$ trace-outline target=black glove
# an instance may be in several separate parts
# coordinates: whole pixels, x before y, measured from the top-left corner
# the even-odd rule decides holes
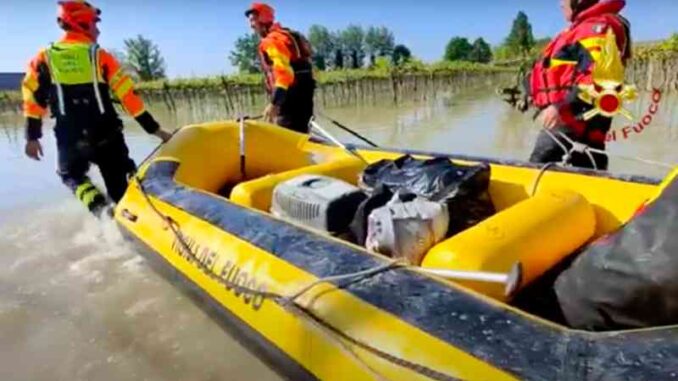
[[[501,98],[512,107],[522,112],[528,111],[529,105],[529,99],[526,93],[525,95],[517,85],[512,87],[502,88],[497,89],[497,94],[503,97]]]

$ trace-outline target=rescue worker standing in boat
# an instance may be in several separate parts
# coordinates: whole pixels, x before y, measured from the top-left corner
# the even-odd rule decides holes
[[[534,106],[540,109],[540,121],[544,128],[554,131],[560,131],[574,141],[582,143],[596,149],[604,150],[606,135],[611,126],[612,119],[599,114],[586,122],[581,116],[593,107],[577,98],[578,90],[577,85],[592,83],[592,69],[599,57],[607,32],[611,29],[615,36],[623,65],[631,56],[630,27],[628,21],[618,13],[625,7],[625,0],[561,0],[561,5],[565,18],[571,23],[569,27],[552,40],[536,63],[527,79],[528,92]],[[562,146],[544,131],[541,130],[529,161],[537,163],[560,162],[565,153]],[[591,158],[585,153],[573,152],[570,163],[574,166],[593,168]],[[593,153],[596,168],[605,170],[608,166],[608,156]],[[569,149],[571,145],[559,136],[560,143]]]
[[[283,27],[275,21],[273,8],[266,4],[260,3],[254,3],[245,13],[249,20],[252,28],[261,38],[258,50],[260,62],[265,76],[266,86],[270,99],[270,103],[264,111],[264,118],[279,125],[298,132],[309,133],[308,124],[313,114],[313,99],[315,87],[311,61],[311,47],[307,40],[299,33]]]
[[[98,47],[97,42],[99,31],[96,24],[100,21],[100,10],[86,2],[73,0],[58,2],[58,24],[66,32],[61,40],[40,51],[36,57],[31,60],[22,85],[24,115],[26,119],[26,155],[38,161],[42,155],[42,147],[39,140],[42,136],[42,119],[49,107],[56,121],[54,129],[58,154],[58,174],[63,182],[92,213],[98,216],[104,211],[111,214],[111,209],[105,196],[92,183],[87,174],[91,162],[99,166],[109,197],[115,202],[121,199],[126,189],[128,176],[135,171],[135,164],[130,157],[122,132],[123,125],[114,108],[110,91],[119,99],[125,111],[135,118],[145,131],[167,141],[172,135],[164,131],[145,108],[144,103],[134,91],[132,79],[122,70],[117,60],[108,52]]]

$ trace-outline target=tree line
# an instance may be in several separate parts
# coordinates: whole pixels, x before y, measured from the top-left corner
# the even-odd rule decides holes
[[[550,41],[550,38],[535,39],[528,17],[524,12],[520,11],[513,21],[511,29],[508,35],[501,44],[492,49],[488,43],[482,38],[478,38],[472,43],[465,37],[456,36],[450,39],[445,49],[444,59],[450,61],[466,61],[484,63],[488,63],[492,61],[502,61],[518,59],[522,60],[536,57]]]
[[[319,70],[372,67],[376,65],[378,58],[387,59],[389,63],[396,66],[408,60],[411,56],[410,49],[401,44],[396,44],[393,32],[383,26],[371,26],[365,29],[357,25],[350,25],[345,29],[332,32],[322,25],[312,25],[306,35],[313,49],[312,59],[315,67]],[[229,56],[230,63],[238,68],[240,72],[255,73],[260,71],[257,54],[257,48],[260,38],[255,34],[246,34],[237,39],[234,47]]]
[[[353,24],[341,30],[331,31],[323,25],[312,25],[306,35],[313,49],[312,59],[315,67],[319,70],[355,69],[379,66],[397,66],[414,59],[409,48],[402,44],[397,44],[394,33],[385,26],[370,26],[366,28]],[[535,39],[528,17],[522,10],[514,19],[510,32],[501,44],[493,49],[482,37],[478,37],[471,43],[467,37],[459,36],[452,37],[447,43],[442,57],[444,61],[463,61],[483,63],[517,59],[525,59],[536,56],[548,42],[549,38]],[[145,37],[139,35],[134,38],[126,39],[124,52],[117,54],[126,67],[138,80],[145,81],[165,78],[165,63],[158,46]],[[230,62],[242,73],[256,73],[261,71],[257,51],[260,37],[250,32],[238,38],[228,57]]]
[[[396,44],[394,33],[384,26],[363,28],[357,25],[350,25],[345,29],[332,32],[322,25],[312,25],[306,35],[314,51],[313,56],[314,66],[319,70],[374,67],[378,60],[386,60],[389,65],[397,66],[413,58],[409,48],[401,44]],[[464,61],[481,63],[517,59],[525,59],[536,56],[551,38],[535,39],[528,17],[524,12],[520,11],[514,20],[509,34],[500,45],[493,49],[482,37],[478,37],[471,43],[467,37],[459,36],[452,37],[447,44],[442,57],[444,61]],[[238,38],[229,56],[230,61],[240,72],[255,73],[260,71],[257,54],[258,38],[255,34],[247,34]]]

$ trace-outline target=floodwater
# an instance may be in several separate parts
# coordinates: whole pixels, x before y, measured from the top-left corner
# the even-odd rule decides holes
[[[156,275],[137,254],[122,241],[114,226],[97,222],[76,203],[56,176],[54,142],[47,127],[42,141],[45,157],[38,163],[23,156],[23,135],[20,117],[0,114],[0,315],[0,380],[275,380],[280,379],[241,347],[171,284]],[[527,159],[538,130],[529,115],[513,111],[489,89],[444,95],[426,103],[391,106],[363,106],[318,110],[384,146],[515,159]],[[608,145],[612,155],[636,156],[668,163],[678,163],[678,97],[664,96],[648,127],[623,128],[634,124],[621,120],[615,122],[616,140]],[[219,115],[206,104],[205,112],[181,110],[174,116],[160,107],[151,108],[162,124],[169,127],[231,116]],[[153,150],[158,141],[145,133],[132,122],[127,121],[126,135],[132,155],[138,162]],[[611,156],[611,171],[662,177],[667,169]],[[640,121],[652,105],[651,94],[645,94],[628,109]],[[319,122],[343,140],[356,141],[320,117]],[[95,182],[101,178],[93,171]]]

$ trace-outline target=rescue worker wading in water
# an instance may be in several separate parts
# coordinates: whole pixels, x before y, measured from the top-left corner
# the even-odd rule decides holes
[[[625,7],[625,0],[561,0],[561,7],[565,17],[572,24],[551,42],[533,68],[527,82],[528,90],[533,105],[540,109],[540,119],[543,127],[552,131],[560,131],[573,140],[604,151],[606,135],[611,126],[612,118],[598,115],[587,121],[583,120],[582,115],[593,107],[576,97],[579,90],[576,85],[592,83],[592,70],[598,59],[608,30],[613,30],[623,65],[631,56],[629,22],[618,13]],[[563,148],[545,132],[541,130],[529,161],[540,163],[560,162],[564,155]],[[584,153],[573,152],[570,163],[575,166],[593,168],[590,157]],[[597,169],[608,169],[608,157],[601,154],[593,154]],[[570,149],[572,145],[560,138],[562,144]]]
[[[299,33],[283,27],[275,22],[273,8],[263,3],[253,3],[251,7],[244,13],[249,19],[251,27],[261,38],[258,49],[261,66],[265,75],[267,91],[271,102],[264,111],[264,118],[279,125],[298,132],[309,133],[308,124],[313,114],[313,99],[315,87],[311,61],[311,47],[307,40]]]
[[[167,141],[172,135],[164,131],[145,108],[142,100],[135,94],[132,81],[112,55],[96,45],[99,32],[96,23],[100,21],[100,10],[83,1],[63,1],[58,3],[58,24],[66,32],[61,40],[40,51],[31,61],[22,84],[27,141],[25,151],[29,157],[39,161],[43,153],[39,140],[42,136],[42,119],[49,107],[56,121],[54,129],[58,154],[58,173],[64,183],[91,212],[98,216],[104,211],[110,215],[112,211],[105,196],[95,187],[87,176],[91,162],[99,166],[109,197],[116,203],[121,199],[127,187],[128,176],[135,171],[135,164],[130,157],[122,132],[123,125],[113,106],[110,91],[119,99],[123,107],[147,132]]]

